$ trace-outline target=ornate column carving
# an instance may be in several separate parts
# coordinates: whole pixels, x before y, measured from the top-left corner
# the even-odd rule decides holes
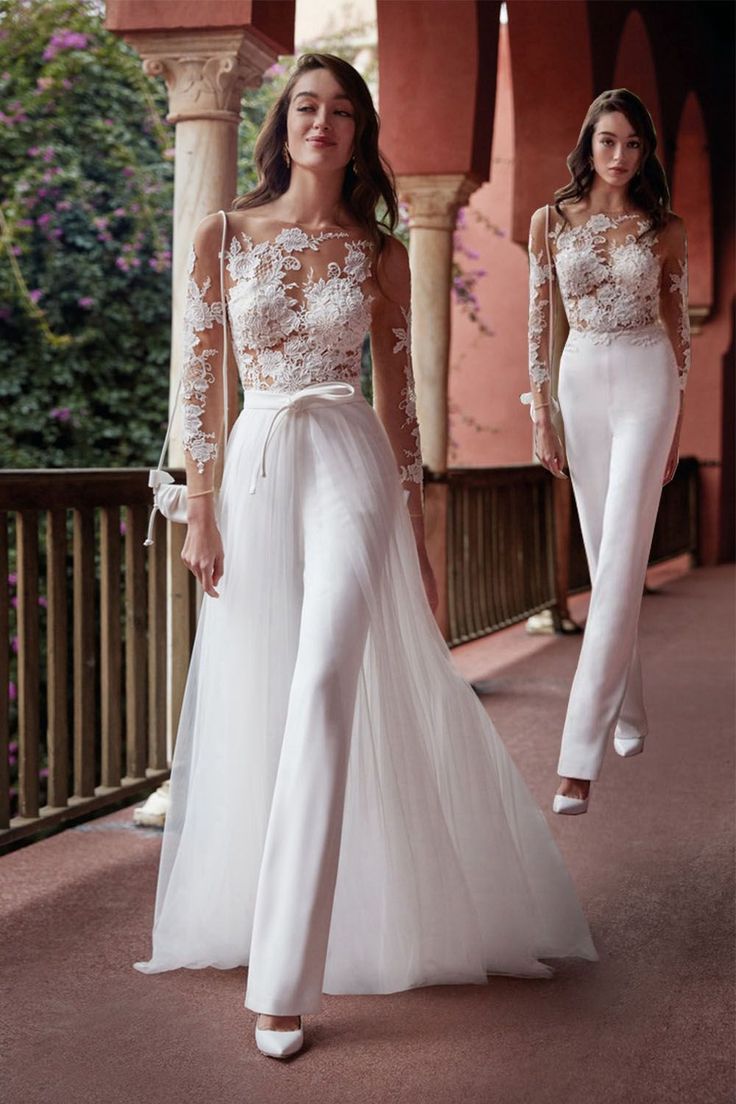
[[[413,327],[412,348],[417,390],[417,406],[424,462],[432,472],[443,473],[447,467],[447,395],[450,331],[450,301],[454,228],[458,212],[481,182],[466,174],[433,174],[418,176],[398,176],[399,195],[409,208]]]

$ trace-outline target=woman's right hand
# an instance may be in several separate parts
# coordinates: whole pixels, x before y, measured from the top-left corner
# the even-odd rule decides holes
[[[534,447],[536,457],[547,470],[555,477],[565,479],[567,478],[563,470],[566,465],[565,450],[547,412],[542,416],[541,410],[537,415],[534,430]]]
[[[182,560],[200,583],[205,593],[212,597],[219,597],[216,587],[222,577],[224,568],[224,553],[221,537],[216,524],[213,499],[209,495],[190,500],[187,507],[187,532],[181,555]]]

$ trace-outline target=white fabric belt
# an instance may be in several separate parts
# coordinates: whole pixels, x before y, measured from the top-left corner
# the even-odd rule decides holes
[[[265,479],[266,473],[266,456],[269,444],[280,422],[290,415],[296,415],[316,407],[337,403],[364,401],[361,393],[351,384],[344,382],[312,384],[296,392],[261,391],[249,390],[244,393],[244,409],[255,408],[272,409],[274,413],[268,425],[259,460],[254,471],[249,490],[250,495],[255,493],[259,474]]]
[[[637,327],[630,327],[613,330],[599,330],[589,327],[585,328],[569,327],[569,332],[584,336],[603,336],[610,337],[633,336],[649,333],[662,333],[666,332],[661,322],[653,322]]]

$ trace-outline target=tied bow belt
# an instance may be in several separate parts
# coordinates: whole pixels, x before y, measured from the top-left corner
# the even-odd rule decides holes
[[[266,476],[266,458],[269,445],[279,425],[289,417],[305,412],[313,408],[326,405],[360,401],[364,401],[362,395],[353,385],[343,382],[312,384],[294,393],[289,393],[270,391],[246,391],[244,398],[244,408],[272,409],[274,413],[269,422],[258,462],[254,471],[249,490],[250,495],[255,493],[259,474],[262,478]]]

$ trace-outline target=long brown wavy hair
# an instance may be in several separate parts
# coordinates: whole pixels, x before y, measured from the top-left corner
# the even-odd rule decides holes
[[[589,194],[595,175],[592,163],[592,143],[595,126],[602,115],[611,112],[620,112],[626,117],[635,133],[642,143],[642,157],[638,172],[628,185],[629,201],[646,214],[651,223],[651,229],[657,230],[667,223],[671,214],[669,189],[664,169],[656,154],[657,136],[651,115],[639,97],[625,88],[604,91],[593,102],[586,113],[577,144],[567,158],[567,166],[571,175],[570,182],[555,192],[555,209],[566,219],[565,211],[560,207],[563,202],[578,202]]]
[[[392,170],[380,152],[378,144],[380,123],[367,85],[355,68],[337,56],[319,53],[307,53],[299,57],[295,68],[277,101],[272,105],[256,141],[254,159],[259,176],[258,184],[252,191],[234,201],[232,209],[247,209],[264,205],[286,192],[290,184],[291,169],[284,156],[284,146],[287,139],[287,116],[295,83],[307,72],[319,69],[329,70],[350,100],[355,114],[354,155],[345,171],[342,193],[343,203],[373,243],[378,258],[398,221],[398,207]],[[383,211],[379,219],[376,211],[382,202]]]

